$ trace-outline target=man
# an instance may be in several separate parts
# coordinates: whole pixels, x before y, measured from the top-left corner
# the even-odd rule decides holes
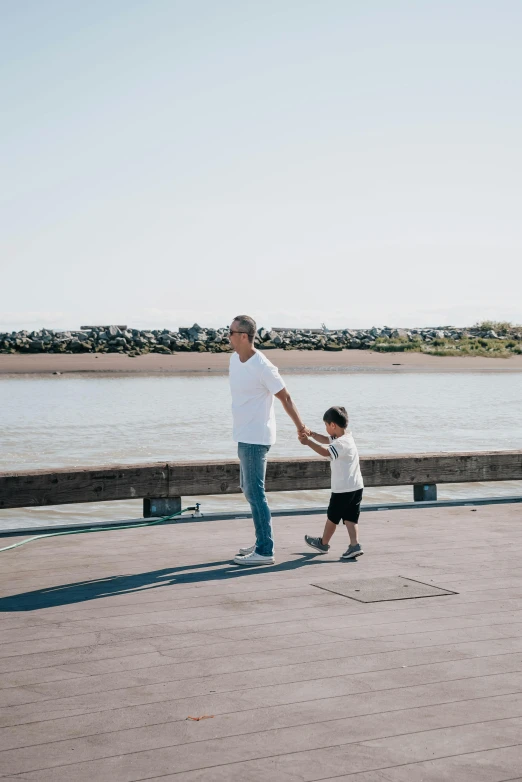
[[[256,536],[256,543],[250,547],[241,549],[233,562],[243,566],[274,564],[274,547],[271,516],[265,493],[265,477],[268,451],[276,439],[276,426],[274,408],[274,396],[278,398],[299,432],[307,431],[277,369],[263,354],[254,348],[256,323],[250,316],[240,315],[235,317],[230,327],[229,340],[234,352],[231,358],[229,375],[232,399],[233,427],[233,436],[238,445],[238,454],[240,462],[240,486],[251,508]]]

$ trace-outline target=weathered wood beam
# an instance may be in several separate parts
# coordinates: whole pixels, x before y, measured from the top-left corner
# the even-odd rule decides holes
[[[460,483],[489,481],[522,480],[522,450],[514,451],[410,454],[361,457],[361,467],[365,483],[368,487],[420,484],[423,483]]]
[[[7,473],[0,473],[0,508],[7,508],[54,505],[63,504],[150,497],[166,497],[165,489],[168,485],[168,466],[164,464],[121,465],[68,469],[58,469],[53,471],[41,470]]]
[[[0,509],[151,497],[198,496],[212,494],[233,494],[239,492],[239,462],[234,461],[199,461],[136,465],[118,465],[97,467],[0,473]],[[487,481],[522,480],[522,451],[386,455],[361,457],[361,468],[366,487]],[[267,491],[283,491],[330,488],[330,467],[326,458],[272,458],[267,464]]]

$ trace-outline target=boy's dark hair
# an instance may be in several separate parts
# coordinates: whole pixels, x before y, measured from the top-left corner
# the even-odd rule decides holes
[[[256,323],[253,318],[247,315],[237,315],[233,320],[233,322],[237,322],[239,330],[247,334],[248,336],[248,341],[252,344],[254,341],[257,329]]]
[[[323,420],[326,423],[334,423],[341,428],[346,429],[348,425],[348,414],[344,406],[332,406],[324,413]]]

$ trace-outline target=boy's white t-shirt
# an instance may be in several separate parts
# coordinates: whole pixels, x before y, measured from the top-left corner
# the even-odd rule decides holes
[[[233,439],[237,442],[254,444],[273,445],[276,440],[276,424],[274,408],[274,395],[284,389],[285,385],[277,369],[266,357],[262,352],[258,351],[247,361],[242,363],[237,352],[232,355],[230,361],[229,377],[232,399],[233,431]]]
[[[350,492],[364,488],[363,478],[360,470],[359,457],[356,445],[351,431],[347,430],[344,435],[338,438],[334,438],[330,437],[330,444],[326,447],[330,454],[331,464],[331,487],[333,493],[341,493]]]

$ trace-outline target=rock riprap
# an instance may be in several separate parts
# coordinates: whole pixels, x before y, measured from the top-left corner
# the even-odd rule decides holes
[[[508,355],[512,353],[522,353],[522,328],[506,324],[501,328],[486,328],[482,325],[465,328],[446,327],[405,329],[388,327],[365,329],[306,329],[260,328],[256,337],[256,347],[265,350],[275,349],[339,351],[345,349],[369,349],[381,352],[394,352],[415,351],[442,354]],[[183,351],[198,352],[230,352],[227,328],[205,328],[196,323],[192,327],[179,328],[177,332],[166,329],[140,330],[121,325],[83,327],[79,330],[57,331],[47,329],[0,333],[0,353],[119,353],[135,356],[149,353],[172,354]]]

